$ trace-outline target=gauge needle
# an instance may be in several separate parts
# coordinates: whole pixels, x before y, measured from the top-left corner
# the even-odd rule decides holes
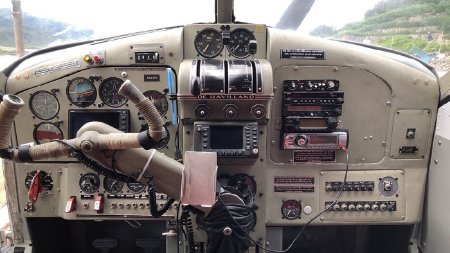
[[[208,43],[208,44],[203,51],[203,52],[207,52],[206,51],[209,47],[211,43]]]
[[[239,44],[232,50],[236,50],[241,46]]]

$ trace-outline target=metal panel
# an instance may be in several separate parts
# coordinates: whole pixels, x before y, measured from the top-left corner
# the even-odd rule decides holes
[[[450,235],[450,201],[448,201],[448,194],[450,191],[450,186],[449,182],[450,176],[450,155],[450,121],[446,119],[450,118],[450,110],[446,109],[447,105],[440,108],[438,112],[438,123],[439,131],[437,128],[435,138],[433,144],[432,154],[428,177],[428,190],[426,194],[426,198],[423,221],[421,229],[420,246],[424,253],[445,252],[450,248],[450,241],[448,236]]]
[[[422,110],[398,110],[395,115],[392,137],[392,142],[390,154],[391,158],[396,159],[420,159],[424,158],[428,150],[429,136],[431,117],[431,110],[426,109]],[[408,132],[414,130],[414,138],[408,138]],[[405,152],[406,149],[409,152]],[[415,147],[416,151],[413,150]]]

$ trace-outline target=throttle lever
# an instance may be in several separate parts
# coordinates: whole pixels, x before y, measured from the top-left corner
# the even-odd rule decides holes
[[[28,193],[28,198],[30,202],[36,203],[38,199],[42,182],[41,181],[41,177],[42,173],[39,169],[32,179]]]

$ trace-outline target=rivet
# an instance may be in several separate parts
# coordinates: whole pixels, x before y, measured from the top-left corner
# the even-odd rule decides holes
[[[400,217],[403,219],[401,220],[405,220],[405,216]]]
[[[391,105],[391,101],[387,101],[386,104],[386,105],[390,106]]]
[[[320,175],[324,175],[324,172],[320,172]]]
[[[29,79],[30,75],[29,77],[29,74],[25,74],[24,77],[24,79]]]
[[[20,75],[16,75],[15,78],[17,80],[21,79],[20,78]]]
[[[364,140],[367,140],[369,138],[365,137],[364,136]]]
[[[382,141],[382,146],[386,146],[386,141]]]
[[[436,158],[434,161],[435,164],[438,164],[438,160]]]
[[[324,217],[320,217],[320,221],[324,221]]]
[[[127,78],[128,74],[127,72],[123,72],[122,71],[121,76],[125,78],[126,76]]]
[[[438,144],[441,145],[442,145],[442,143],[439,139]]]
[[[335,72],[339,71],[338,70],[338,67],[334,67],[333,70]]]
[[[369,139],[372,140],[373,138],[373,136],[369,136]]]
[[[294,68],[294,71],[298,71],[299,69],[298,65],[297,67],[296,65]]]

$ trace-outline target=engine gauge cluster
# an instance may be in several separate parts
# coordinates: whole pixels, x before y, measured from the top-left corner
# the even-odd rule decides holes
[[[255,40],[255,37],[252,32],[246,29],[242,28],[240,28],[233,30],[230,34],[230,42],[228,46],[227,47],[230,54],[237,58],[244,58],[249,56],[250,54],[250,42],[251,40]]]
[[[252,54],[251,48],[250,50],[251,41],[256,41],[255,37],[254,32],[242,27],[231,29],[231,32],[229,26],[227,27],[222,26],[220,29],[208,28],[198,31],[195,37],[194,42],[194,46],[198,54],[197,56],[201,56],[205,58],[213,58],[219,56],[222,52],[224,47],[226,46],[229,55],[239,59],[246,58]],[[222,35],[224,32],[220,31],[221,30],[229,32],[229,39]]]
[[[221,33],[215,29],[211,28],[206,28],[199,32],[195,38],[194,44],[196,49],[199,54],[200,55],[206,58],[212,58],[218,56],[222,51],[224,46]]]

